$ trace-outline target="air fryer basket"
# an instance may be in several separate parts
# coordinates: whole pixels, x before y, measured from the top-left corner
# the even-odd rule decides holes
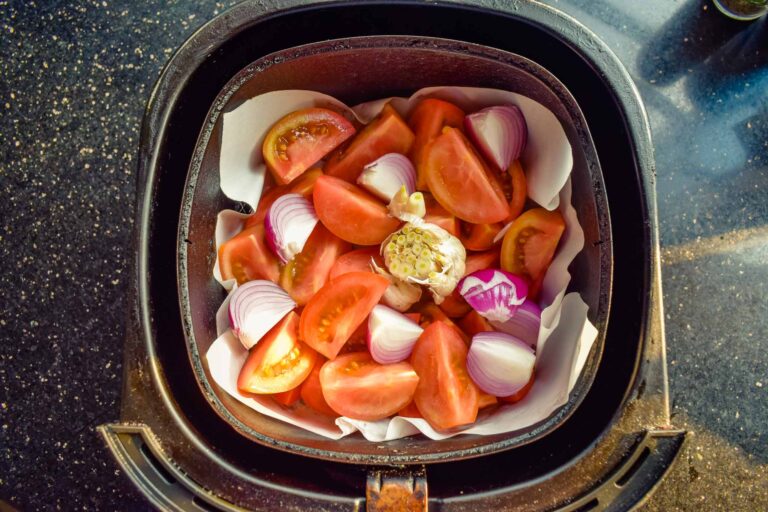
[[[537,3],[514,3],[508,13],[450,3],[392,2],[345,2],[298,6],[265,15],[259,2],[245,2],[216,18],[190,38],[169,63],[152,95],[143,129],[139,175],[140,192],[136,230],[135,304],[126,341],[125,380],[120,424],[102,426],[103,435],[127,473],[155,504],[171,509],[324,509],[377,508],[387,496],[387,489],[409,487],[413,497],[427,501],[427,483],[430,506],[446,510],[526,507],[535,510],[624,509],[641,501],[671,464],[685,436],[669,428],[651,143],[644,111],[630,79],[602,42],[571,19]],[[325,461],[276,450],[240,436],[212,409],[217,401],[201,393],[184,349],[184,333],[194,332],[194,315],[182,315],[176,277],[177,228],[182,220],[182,197],[190,163],[202,159],[204,151],[194,147],[211,105],[231,77],[256,59],[281,50],[328,39],[390,34],[407,34],[449,38],[507,50],[522,55],[550,70],[573,93],[591,131],[602,169],[613,231],[613,291],[602,360],[584,400],[551,434],[510,450],[475,458],[411,468],[404,475],[363,464],[395,462],[363,450],[354,464]],[[213,258],[212,246],[194,239],[192,230],[182,242],[190,262]],[[218,186],[198,186],[194,193],[212,194],[196,214],[212,220],[221,206]],[[190,304],[199,311],[215,311],[222,294],[214,287]],[[482,447],[489,439],[466,437],[448,459],[472,455],[472,443]],[[605,254],[602,237],[587,236],[588,251]],[[429,462],[428,451],[414,451],[415,458],[399,462]],[[378,91],[366,90],[361,97],[344,97],[349,103],[377,96]],[[600,191],[602,184],[583,179],[580,186]],[[404,83],[402,92],[390,89],[379,95],[410,92],[414,87]]]

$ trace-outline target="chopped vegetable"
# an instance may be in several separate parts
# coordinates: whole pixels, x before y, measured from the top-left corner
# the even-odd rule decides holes
[[[536,358],[534,351],[524,342],[511,335],[498,332],[482,332],[473,336],[467,359],[467,370],[474,383],[482,390],[492,395],[505,397],[514,394],[525,386],[531,378]]]
[[[497,330],[511,335],[525,342],[534,349],[537,346],[541,320],[541,308],[533,301],[527,300],[520,305],[514,315],[504,322],[492,322],[492,324]]]
[[[420,300],[422,295],[422,289],[417,285],[394,277],[379,266],[374,261],[373,266],[375,272],[389,280],[390,284],[382,297],[382,302],[386,305],[400,312],[405,312],[414,304]]]
[[[266,279],[277,283],[280,274],[279,261],[270,250],[267,245],[265,230],[263,224],[258,224],[250,228],[242,231],[219,247],[218,256],[221,275],[224,280],[235,279],[239,285],[258,279]]]
[[[361,174],[357,179],[357,183],[374,195],[387,202],[404,186],[410,196],[415,190],[416,172],[411,162],[406,156],[396,153],[389,153],[382,156],[373,162],[365,166]]]
[[[265,226],[268,244],[283,263],[291,261],[303,248],[319,220],[311,202],[299,194],[289,193],[278,198],[271,206],[265,218]]]
[[[231,328],[242,344],[247,349],[251,348],[284,317],[295,308],[296,304],[284,290],[274,283],[262,280],[255,280],[246,283],[238,287],[232,294],[228,309]]]
[[[458,285],[459,292],[469,305],[482,316],[492,321],[499,322],[504,322],[510,319],[525,300],[528,289],[527,283],[521,278],[505,271],[490,269],[483,269],[475,272],[463,278]]]
[[[426,213],[424,197],[421,192],[415,192],[409,195],[405,186],[403,186],[394,195],[388,205],[388,209],[391,216],[405,222],[418,222],[423,218]]]
[[[428,191],[426,180],[422,170],[424,156],[426,148],[431,141],[440,134],[443,127],[448,126],[460,128],[464,122],[465,113],[458,107],[446,101],[434,98],[427,98],[420,101],[413,109],[408,120],[408,124],[413,130],[415,138],[410,154],[418,171],[417,190]]]
[[[382,305],[378,305],[373,308],[368,321],[368,348],[374,360],[381,364],[388,364],[400,362],[409,357],[416,341],[424,330],[418,324],[399,312]]]
[[[525,146],[527,139],[527,127],[523,113],[517,106],[511,105],[490,107],[466,116],[464,125],[468,135],[489,161],[494,163],[498,170],[505,171],[510,165],[512,161],[519,158]]]

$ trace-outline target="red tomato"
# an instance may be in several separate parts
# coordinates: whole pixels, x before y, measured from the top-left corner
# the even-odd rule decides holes
[[[471,254],[466,258],[465,267],[465,276],[479,270],[498,267],[499,255],[496,249],[484,252]],[[452,293],[446,297],[439,307],[448,317],[455,318],[465,316],[472,309],[460,295],[458,289],[454,289]]]
[[[480,332],[489,332],[495,330],[489,322],[476,311],[472,310],[458,322],[459,327],[469,336],[471,337]]]
[[[351,272],[372,272],[371,261],[375,261],[378,266],[384,268],[384,263],[378,247],[368,248],[355,250],[342,255],[336,261],[330,271],[329,278],[331,280],[343,274]]]
[[[561,236],[565,228],[565,222],[559,211],[549,211],[543,208],[535,208],[525,212],[516,219],[504,237],[501,252],[501,265],[502,269],[525,278],[530,284],[528,299],[535,300],[538,296],[545,273],[553,258]]]
[[[300,392],[301,386],[298,386],[290,390],[272,395],[272,398],[278,403],[285,406],[291,406],[299,400],[300,396]]]
[[[327,358],[334,359],[353,332],[357,329],[380,299],[390,283],[385,277],[363,272],[351,272],[343,275],[327,283],[310,300],[305,307],[300,322],[300,338]]]
[[[432,301],[421,306],[419,310],[421,317],[419,324],[422,328],[426,329],[430,325],[436,322],[442,322],[455,329],[464,342],[468,345],[470,342],[470,338],[436,305]]]
[[[308,108],[290,113],[275,123],[266,135],[262,147],[263,159],[278,183],[283,184],[289,183],[354,134],[356,130],[351,123],[340,114],[324,108]]]
[[[339,415],[328,405],[323,396],[320,381],[320,371],[326,360],[318,355],[318,360],[310,374],[301,386],[300,391],[301,398],[304,403],[315,411],[324,415],[335,417]]]
[[[383,365],[375,362],[368,352],[346,354],[324,364],[320,372],[320,379],[323,395],[329,406],[340,415],[359,420],[374,421],[394,414],[410,402],[413,398],[419,379],[413,367],[407,362]]]
[[[397,413],[398,416],[414,418],[423,418],[416,405],[414,401],[412,401]]]
[[[324,170],[326,174],[351,182],[355,181],[365,166],[387,153],[396,153],[407,154],[414,140],[414,134],[402,118],[388,103],[378,117],[362,129],[349,145],[343,146],[331,154],[327,160]]]
[[[349,244],[335,236],[319,222],[315,227],[301,252],[285,265],[281,273],[280,286],[289,293],[291,297],[299,305],[305,305],[328,280],[330,271],[336,259],[350,248]]]
[[[257,279],[266,279],[274,282],[278,282],[280,274],[279,262],[277,258],[268,247],[265,238],[265,230],[263,224],[258,224],[241,232],[220,246],[218,254],[220,271],[224,280],[235,278],[238,284]]]
[[[437,202],[431,194],[424,193],[426,212],[424,219],[425,222],[437,225],[457,237],[460,235],[460,222],[454,215],[450,213]]]
[[[433,98],[426,98],[418,103],[411,113],[408,122],[415,135],[415,139],[409,155],[418,172],[417,183],[417,190],[428,190],[426,179],[421,170],[427,144],[440,134],[443,127],[448,126],[458,128],[462,127],[465,114],[461,109],[449,102]]]
[[[435,429],[446,429],[475,422],[478,413],[479,391],[469,376],[466,367],[467,347],[455,329],[439,321],[428,326],[416,342],[410,360],[420,379],[413,398],[421,414]]]
[[[517,218],[523,211],[527,198],[527,179],[518,159],[510,165],[508,172],[509,180],[505,180],[511,188],[508,195],[509,201],[510,214],[505,222],[510,222]]]
[[[285,392],[299,386],[307,377],[311,371],[317,356],[316,352],[298,340],[299,317],[293,310],[274,327],[251,349],[247,359],[240,372],[237,384],[240,391],[249,393],[262,394],[272,394]]]
[[[479,410],[489,406],[494,405],[498,403],[498,399],[494,396],[479,390],[479,395],[478,402]]]
[[[495,176],[487,167],[460,130],[446,127],[441,134],[427,146],[421,172],[425,175],[430,190],[438,202],[447,210],[460,219],[469,222],[479,224],[501,222],[509,216],[509,207],[500,184]]]
[[[462,223],[461,228],[461,233],[459,237],[466,249],[474,251],[485,251],[497,244],[493,241],[504,226],[504,223],[484,224],[476,224]]]
[[[313,194],[314,206],[317,214],[322,223],[333,233],[343,239],[357,245],[376,245],[381,243],[385,238],[399,227],[401,221],[390,216],[386,207],[374,197],[356,186],[339,179],[326,175],[318,178]]]
[[[508,403],[510,404],[518,402],[524,398],[528,393],[532,387],[534,380],[534,375],[533,373],[530,379],[527,384],[516,393],[510,396],[506,397],[498,397],[498,400],[504,403]]]
[[[324,174],[320,168],[314,168],[307,171],[295,180],[289,184],[290,193],[296,193],[300,194],[306,198],[311,200],[315,184],[318,178]]]

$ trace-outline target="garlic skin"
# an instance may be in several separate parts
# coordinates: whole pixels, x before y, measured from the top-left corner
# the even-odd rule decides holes
[[[444,297],[452,293],[465,272],[466,251],[458,239],[440,227],[426,222],[417,217],[407,223],[404,227],[390,235],[382,244],[381,251],[387,268],[394,277],[402,281],[426,286],[430,291],[437,305],[443,302]]]
[[[422,295],[422,290],[418,285],[397,279],[372,261],[372,266],[374,271],[388,279],[390,283],[382,297],[382,303],[400,312],[405,312],[414,304],[420,300]]]
[[[423,194],[420,192],[415,192],[409,195],[404,184],[397,193],[393,196],[388,205],[389,215],[405,222],[415,222],[421,220],[426,214],[426,208]]]

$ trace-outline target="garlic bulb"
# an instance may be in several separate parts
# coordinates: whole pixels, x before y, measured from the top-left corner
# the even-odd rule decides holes
[[[405,312],[414,304],[420,300],[422,295],[422,290],[418,285],[397,279],[372,261],[372,265],[375,272],[387,278],[391,282],[382,297],[382,302],[386,305],[400,312]]]

